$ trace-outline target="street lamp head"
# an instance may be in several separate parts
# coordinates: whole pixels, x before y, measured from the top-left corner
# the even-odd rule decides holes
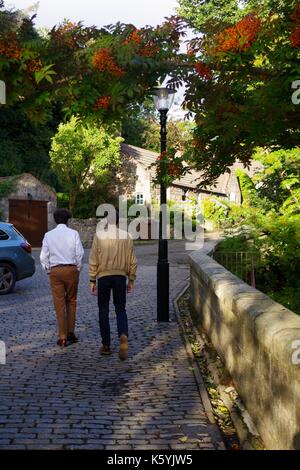
[[[164,87],[160,87],[151,91],[152,97],[153,97],[155,106],[158,111],[168,111],[171,107],[173,103],[176,91],[175,90]]]

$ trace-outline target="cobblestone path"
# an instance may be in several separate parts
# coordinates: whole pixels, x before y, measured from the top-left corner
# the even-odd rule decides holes
[[[80,342],[61,351],[56,345],[56,324],[47,277],[38,265],[34,278],[19,282],[14,293],[0,298],[0,340],[5,341],[7,349],[7,365],[0,365],[0,449],[186,449],[214,449],[223,447],[218,429],[208,421],[203,408],[195,379],[172,312],[173,321],[168,324],[156,324],[156,270],[150,254],[147,262],[141,258],[135,292],[128,297],[128,311],[130,335],[130,358],[122,363],[118,357],[118,344],[114,311],[111,315],[112,345],[113,354],[107,358],[99,355],[100,340],[97,313],[96,298],[89,294],[87,264],[81,274],[77,322],[77,332]],[[175,298],[187,282],[189,268],[181,262],[171,264],[171,295]],[[189,437],[185,443],[179,439]]]

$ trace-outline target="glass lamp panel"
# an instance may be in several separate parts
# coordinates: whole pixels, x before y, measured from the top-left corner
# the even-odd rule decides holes
[[[173,104],[175,92],[176,91],[165,88],[160,88],[158,89],[153,91],[153,97],[156,108],[159,111],[165,110],[169,110]]]

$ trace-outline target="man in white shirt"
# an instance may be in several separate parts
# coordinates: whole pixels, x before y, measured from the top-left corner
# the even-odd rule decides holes
[[[54,214],[54,219],[57,225],[55,229],[46,233],[43,242],[40,257],[41,264],[49,275],[53,298],[54,305],[56,312],[57,318],[59,339],[57,343],[60,347],[65,347],[70,343],[75,343],[79,340],[75,335],[76,309],[79,274],[81,269],[84,252],[78,232],[67,227],[68,222],[71,217],[71,213],[65,209],[57,209]]]

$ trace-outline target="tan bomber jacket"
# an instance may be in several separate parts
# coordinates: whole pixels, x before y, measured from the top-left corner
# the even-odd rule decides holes
[[[127,233],[127,238],[123,238],[120,236],[121,230],[117,229],[118,238],[101,237],[95,234],[89,258],[89,271],[90,279],[92,282],[101,277],[112,275],[126,275],[130,281],[134,281],[136,277],[137,265],[137,260],[134,251],[133,242],[130,236]],[[127,232],[122,232],[124,237]]]

